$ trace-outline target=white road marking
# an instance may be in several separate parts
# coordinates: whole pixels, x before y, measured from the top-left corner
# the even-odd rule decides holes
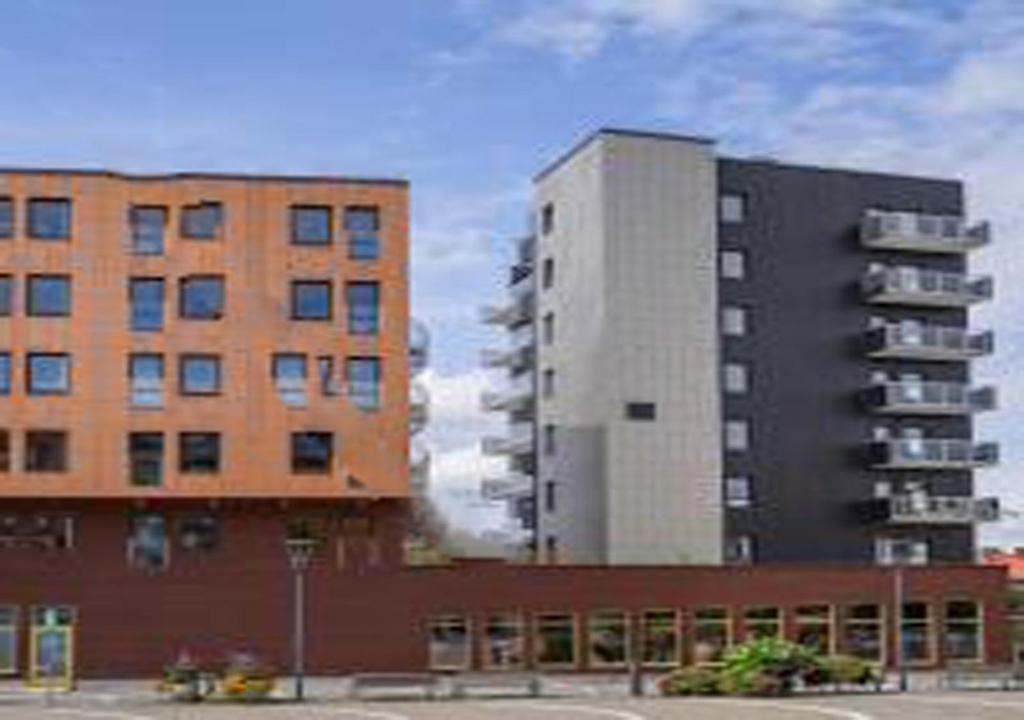
[[[798,700],[789,702],[748,699],[709,698],[705,699],[697,698],[686,698],[680,702],[703,702],[709,704],[727,704],[754,708],[759,707],[789,711],[813,713],[833,717],[843,718],[847,720],[877,720],[872,716],[857,711],[810,704]]]
[[[968,705],[1007,709],[1005,708],[1019,708],[1024,709],[1024,702],[983,700],[971,698],[949,697],[941,697],[933,696],[925,697],[901,695],[895,697],[895,699],[926,704]]]
[[[490,707],[500,707],[509,709],[518,708],[524,708],[546,712],[563,712],[576,713],[613,718],[620,720],[649,720],[646,717],[633,712],[576,704],[548,704],[516,701],[509,703],[491,703]]]
[[[376,720],[413,720],[408,716],[388,712],[357,709],[341,709],[334,708],[330,709],[316,709],[312,710],[313,714],[336,716],[344,715],[347,716],[355,716],[367,718],[372,718]]]
[[[82,717],[109,718],[120,720],[156,720],[150,716],[140,715],[116,711],[98,710],[86,710],[74,708],[51,708],[49,712],[60,714],[76,715]]]

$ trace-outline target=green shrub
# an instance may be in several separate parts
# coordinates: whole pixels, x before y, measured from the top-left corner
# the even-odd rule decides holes
[[[875,664],[859,658],[847,655],[837,655],[821,659],[823,666],[830,675],[830,682],[842,685],[866,685],[876,683],[880,680],[879,670]]]
[[[731,694],[774,696],[790,694],[798,678],[810,677],[816,680],[821,676],[821,659],[815,651],[804,646],[776,638],[759,638],[735,647],[726,654],[723,672],[723,690]]]
[[[722,677],[721,672],[716,666],[689,666],[678,669],[658,680],[658,688],[660,693],[665,696],[716,695],[721,694]]]

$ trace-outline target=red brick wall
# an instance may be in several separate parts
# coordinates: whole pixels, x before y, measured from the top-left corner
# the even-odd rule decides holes
[[[892,574],[882,569],[846,567],[764,567],[733,569],[702,567],[584,567],[508,566],[498,563],[466,563],[447,568],[400,568],[400,542],[404,532],[404,507],[393,501],[368,506],[378,539],[364,535],[365,523],[333,520],[336,506],[220,503],[215,507],[223,522],[221,545],[212,554],[173,549],[168,570],[153,576],[127,567],[125,541],[129,506],[119,504],[92,505],[80,514],[74,550],[0,549],[0,605],[67,604],[78,607],[78,672],[83,676],[153,676],[183,648],[204,659],[219,659],[230,650],[253,650],[283,669],[289,667],[291,578],[282,544],[284,519],[296,515],[323,514],[325,538],[309,576],[309,666],[314,673],[424,669],[427,664],[427,619],[435,614],[471,615],[478,628],[487,612],[587,611],[609,609],[691,608],[701,605],[734,605],[736,619],[744,605],[844,604],[870,602],[889,605],[892,597]],[[998,568],[955,566],[907,570],[907,598],[936,602],[968,597],[985,603],[987,660],[1002,663],[1010,658],[1009,635],[1004,619],[1005,576]],[[345,564],[338,566],[338,538],[344,538]],[[197,506],[161,505],[171,514]]]

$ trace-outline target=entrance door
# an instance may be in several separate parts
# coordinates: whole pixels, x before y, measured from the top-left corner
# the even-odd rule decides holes
[[[29,669],[28,682],[34,686],[59,687],[67,689],[72,688],[74,676],[74,636],[75,614],[74,608],[67,606],[34,606],[32,610],[30,636]]]

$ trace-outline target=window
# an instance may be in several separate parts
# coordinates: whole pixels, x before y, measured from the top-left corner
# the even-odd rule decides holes
[[[744,613],[744,624],[746,639],[749,640],[765,638],[781,638],[782,629],[781,612],[778,607],[757,607],[746,609]]]
[[[431,670],[464,670],[470,667],[470,651],[471,647],[469,622],[467,618],[459,616],[432,618],[429,624],[429,661]]]
[[[11,354],[8,352],[0,352],[0,396],[5,396],[10,395],[11,389],[11,377],[12,371]]]
[[[165,520],[161,515],[147,514],[141,514],[131,517],[128,544],[128,553],[129,563],[133,568],[149,572],[160,572],[166,569],[169,561],[169,544],[167,539],[166,524]]]
[[[553,397],[555,390],[555,370],[548,368],[543,371],[542,378],[542,392],[544,397],[548,398]]]
[[[33,275],[28,277],[27,294],[27,313],[31,316],[70,316],[71,296],[71,282],[70,277],[63,275]]]
[[[723,383],[726,394],[744,394],[748,392],[748,370],[746,365],[739,363],[725,363],[723,370]]]
[[[180,519],[177,526],[177,541],[180,548],[187,551],[210,551],[216,548],[219,543],[220,535],[219,523],[215,516],[207,514],[188,515]]]
[[[8,197],[0,198],[0,238],[8,238],[13,237],[14,231],[14,214],[13,201]]]
[[[185,395],[212,395],[219,394],[221,387],[221,360],[219,355],[199,354],[188,354],[180,356],[179,374],[180,392]]]
[[[132,354],[129,359],[129,371],[131,395],[131,405],[139,407],[161,407],[163,403],[164,360],[162,355],[156,354]]]
[[[13,297],[14,281],[12,276],[8,275],[0,275],[0,317],[6,317],[12,315],[13,309]]]
[[[348,234],[349,252],[349,258],[359,260],[374,260],[378,258],[380,253],[380,246],[379,233],[380,227],[379,208],[371,206],[359,207],[346,207],[345,214],[345,228]]]
[[[17,669],[18,629],[19,623],[17,606],[0,606],[0,675],[15,674]]]
[[[158,331],[163,328],[164,318],[164,280],[157,278],[131,278],[129,288],[129,299],[131,307],[131,330],[136,331]]]
[[[69,238],[71,231],[71,201],[66,199],[31,199],[28,203],[28,234],[30,238],[49,240],[60,240]]]
[[[982,615],[980,603],[968,600],[949,601],[945,605],[945,625],[944,632],[945,656],[947,660],[966,661],[983,661],[983,651]]]
[[[518,616],[511,614],[498,614],[487,617],[485,625],[483,643],[483,655],[482,659],[484,668],[490,670],[511,670],[521,668],[524,663],[524,635],[522,619]]]
[[[11,456],[10,433],[7,429],[0,430],[0,472],[6,473],[11,471]]]
[[[725,424],[725,445],[727,450],[734,451],[744,451],[749,448],[750,440],[749,423],[744,420],[727,420]]]
[[[669,667],[678,665],[680,660],[680,641],[678,612],[674,610],[648,610],[641,613],[640,624],[642,663],[647,666]]]
[[[566,613],[545,613],[537,616],[535,620],[534,657],[536,665],[543,668],[560,667],[574,667],[576,663],[576,621],[573,615]]]
[[[625,665],[629,656],[630,645],[628,620],[625,613],[620,611],[606,611],[590,614],[588,626],[588,638],[589,642],[588,663],[591,668],[602,667],[619,667]]]
[[[543,450],[546,455],[553,455],[556,451],[556,427],[552,424],[546,424],[543,429]]]
[[[219,202],[203,202],[198,204],[184,206],[181,211],[181,237],[196,239],[214,239],[220,234],[223,218],[223,208]]]
[[[542,265],[542,271],[541,275],[542,281],[542,288],[546,290],[553,287],[554,281],[555,266],[553,258],[544,258]]]
[[[731,306],[722,308],[722,331],[724,335],[731,336],[743,336],[747,334],[747,309]]]
[[[626,404],[625,409],[625,416],[627,420],[632,420],[651,421],[656,420],[657,409],[655,403],[649,402],[631,402]]]
[[[927,540],[916,540],[908,538],[876,538],[876,562],[881,565],[924,565],[928,563],[929,557],[929,544]]]
[[[725,480],[725,501],[726,507],[736,509],[749,508],[752,504],[752,495],[750,479],[747,477],[732,477]]]
[[[348,308],[348,330],[350,334],[359,335],[376,335],[379,331],[379,309],[380,299],[379,284],[375,282],[353,282],[348,284],[346,296]]]
[[[744,534],[730,537],[726,539],[725,550],[725,559],[728,564],[737,565],[746,565],[750,564],[754,561],[755,545],[753,536]]]
[[[797,643],[815,651],[821,655],[828,655],[833,654],[833,617],[831,605],[808,605],[806,606],[799,606],[795,609],[794,622],[794,638]]]
[[[720,222],[734,224],[743,222],[745,218],[746,206],[746,200],[745,196],[741,194],[730,193],[721,195],[719,199]]]
[[[332,211],[329,206],[307,205],[296,205],[291,207],[291,235],[293,244],[312,245],[325,245],[331,243],[332,235]]]
[[[49,473],[66,472],[68,465],[68,435],[65,431],[42,430],[29,430],[26,434],[25,472]]]
[[[292,473],[299,474],[327,473],[331,471],[333,448],[333,434],[326,432],[299,432],[291,434]]]
[[[163,475],[164,435],[158,432],[134,432],[129,434],[129,454],[130,480],[132,485],[138,487],[158,487],[162,485]]]
[[[338,387],[335,375],[335,369],[334,358],[331,356],[319,356],[317,359],[317,372],[320,383],[321,393],[325,396],[333,396],[338,394]]]
[[[720,661],[732,643],[732,634],[731,621],[728,609],[721,607],[706,607],[695,609],[693,617],[693,646],[692,661],[696,664]]]
[[[184,277],[180,282],[180,316],[187,319],[212,320],[221,318],[223,314],[225,301],[224,280],[221,276],[197,276]]]
[[[27,390],[30,395],[56,395],[69,393],[71,388],[70,369],[70,355],[60,353],[30,353],[27,357]]]
[[[332,315],[332,285],[330,281],[293,281],[291,285],[291,318],[297,320],[330,320]]]
[[[164,251],[164,235],[167,222],[167,208],[162,206],[140,206],[132,206],[129,215],[132,238],[132,250],[135,254],[148,255],[161,255]]]
[[[272,363],[272,373],[279,398],[287,405],[294,406],[306,406],[306,388],[307,366],[306,356],[301,354],[287,353],[282,353],[274,355]]]
[[[546,542],[547,562],[551,564],[556,564],[558,561],[558,554],[559,550],[558,545],[558,538],[554,535],[548,535],[546,538]]]
[[[720,258],[720,274],[723,279],[743,280],[746,275],[746,259],[745,254],[741,251],[733,250],[721,251]]]
[[[543,235],[547,235],[554,231],[555,225],[555,209],[553,203],[547,203],[542,207],[541,214],[541,232]]]
[[[885,638],[885,626],[880,606],[872,604],[859,604],[849,606],[845,609],[843,627],[843,652],[858,658],[874,662],[882,662],[884,658]]]
[[[215,432],[184,432],[179,435],[179,468],[181,473],[190,474],[212,474],[220,472],[220,434]]]
[[[549,345],[553,344],[555,336],[555,318],[553,313],[549,312],[544,315],[542,322],[542,338],[545,345]]]
[[[552,513],[556,511],[556,497],[557,485],[555,481],[547,481],[545,484],[544,504],[545,512]]]
[[[380,408],[381,380],[381,362],[379,358],[373,357],[351,357],[346,360],[346,377],[348,393],[353,405],[362,410],[374,410]]]
[[[928,603],[920,602],[908,602],[903,604],[901,618],[901,629],[903,653],[902,657],[906,663],[928,664],[934,661],[934,638],[931,607]]]

